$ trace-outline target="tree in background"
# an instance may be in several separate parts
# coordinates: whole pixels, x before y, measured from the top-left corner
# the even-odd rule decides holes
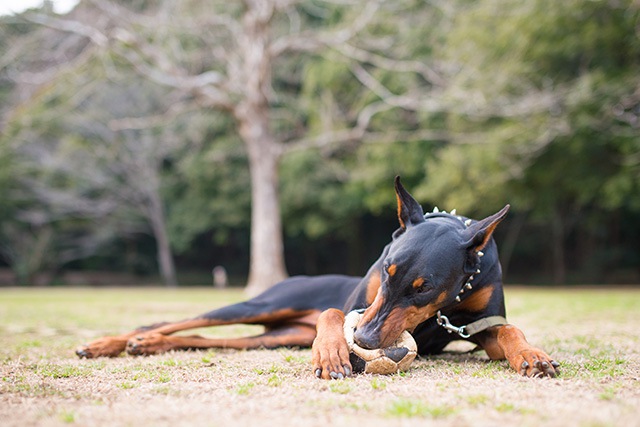
[[[4,120],[0,161],[10,165],[12,173],[0,174],[0,189],[21,188],[25,199],[11,199],[0,211],[3,228],[18,223],[17,207],[61,212],[59,192],[70,195],[91,187],[88,200],[109,200],[108,193],[80,178],[68,146],[81,151],[99,145],[109,154],[102,163],[84,161],[102,169],[136,146],[137,137],[158,142],[158,152],[140,149],[155,167],[160,203],[172,249],[193,260],[213,238],[220,250],[245,250],[249,224],[254,235],[261,221],[281,208],[286,236],[316,264],[308,263],[308,272],[334,271],[321,264],[322,257],[346,258],[351,273],[365,269],[368,247],[379,247],[395,226],[380,219],[393,216],[392,178],[399,173],[423,204],[480,217],[509,201],[514,209],[499,235],[504,265],[524,272],[552,271],[556,281],[564,283],[568,269],[592,280],[612,280],[608,274],[624,266],[636,271],[640,252],[634,239],[640,231],[633,219],[640,209],[638,195],[638,8],[637,3],[575,0],[559,4],[545,0],[527,2],[467,1],[331,2],[304,0],[227,3],[217,2],[100,2],[86,0],[67,17],[35,13],[9,26],[12,37],[0,37],[3,48],[0,88]],[[94,236],[93,224],[108,221],[70,213],[53,227],[27,227],[28,231],[64,236],[72,223],[75,235]],[[133,202],[122,200],[106,218],[120,218],[113,235],[149,222]],[[282,275],[281,250],[258,246],[256,237],[250,246],[276,273],[251,274],[269,284]],[[25,150],[36,138],[57,163]],[[32,167],[20,168],[31,160],[44,170],[57,169],[56,179],[33,180],[46,175]],[[257,207],[257,191],[270,200],[264,209]],[[127,185],[123,175],[113,180],[114,188]]]
[[[359,140],[369,131],[370,123],[376,115],[394,108],[418,108],[424,102],[416,97],[415,84],[421,78],[423,87],[431,86],[436,74],[422,63],[397,55],[408,52],[399,44],[407,24],[400,17],[410,18],[419,9],[411,2],[398,2],[388,5],[380,1],[355,2],[344,5],[287,0],[249,0],[231,5],[227,2],[162,2],[152,7],[142,7],[142,3],[83,2],[80,6],[98,10],[105,22],[83,19],[78,11],[75,20],[53,18],[45,15],[34,15],[29,19],[51,27],[85,37],[94,49],[111,51],[146,78],[175,91],[173,104],[166,109],[197,105],[226,112],[235,120],[237,131],[246,148],[251,179],[251,258],[248,286],[250,294],[262,290],[285,277],[279,197],[278,164],[284,153],[303,148],[325,146]],[[296,62],[310,55],[331,55],[346,66],[356,87],[350,95],[358,98],[349,105],[351,111],[328,111],[321,126],[310,128],[294,97],[301,84]],[[376,73],[406,74],[414,85],[398,85],[396,93],[389,89],[376,77]]]
[[[458,130],[476,131],[481,142],[473,147],[451,144],[443,148],[429,163],[429,176],[426,184],[417,192],[419,196],[441,200],[466,212],[488,213],[491,206],[510,202],[519,217],[520,230],[524,219],[543,227],[547,236],[544,252],[551,263],[555,283],[566,283],[566,269],[570,262],[567,248],[569,236],[581,241],[575,252],[600,264],[611,255],[595,248],[608,245],[601,239],[604,224],[609,224],[619,211],[638,211],[640,188],[640,136],[640,81],[637,70],[640,65],[639,8],[637,2],[580,1],[556,2],[548,0],[535,0],[527,2],[487,0],[461,8],[439,54],[462,66],[449,90],[468,106],[470,115],[450,115],[448,126],[454,135]]]

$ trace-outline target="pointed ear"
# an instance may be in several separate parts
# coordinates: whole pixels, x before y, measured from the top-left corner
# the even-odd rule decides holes
[[[506,216],[510,208],[508,204],[498,212],[469,226],[463,233],[465,244],[468,250],[476,253],[482,250],[488,242],[497,226]]]
[[[395,189],[397,201],[397,208],[398,218],[401,228],[403,231],[412,226],[424,221],[424,213],[420,205],[402,185],[400,181],[400,177],[396,175],[395,182]]]

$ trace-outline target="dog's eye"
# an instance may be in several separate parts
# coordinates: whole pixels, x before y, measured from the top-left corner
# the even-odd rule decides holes
[[[418,293],[422,293],[426,291],[429,287],[426,281],[422,278],[418,278],[413,281],[412,286],[415,292]]]
[[[397,265],[395,264],[391,264],[389,265],[385,265],[384,268],[388,275],[390,276],[394,276],[397,270]]]

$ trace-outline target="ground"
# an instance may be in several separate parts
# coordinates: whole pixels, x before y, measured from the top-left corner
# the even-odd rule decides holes
[[[123,289],[0,289],[0,418],[2,426],[141,426],[229,426],[275,425],[282,426],[387,426],[391,425],[484,426],[640,426],[640,334],[636,331],[640,318],[640,288],[525,289],[507,287],[508,320],[522,328],[532,343],[542,347],[561,363],[561,375],[554,379],[524,379],[510,370],[506,362],[490,362],[484,353],[465,354],[451,353],[434,358],[416,360],[408,372],[389,376],[362,375],[342,381],[321,381],[312,376],[309,349],[290,349],[246,351],[219,350],[170,353],[153,357],[80,360],[73,353],[74,348],[85,341],[160,320],[178,320],[242,298],[241,291],[217,291],[205,288],[170,290],[155,288]],[[259,330],[252,326],[230,326],[197,333],[222,335],[253,334]],[[466,350],[470,347],[457,345],[452,350]]]

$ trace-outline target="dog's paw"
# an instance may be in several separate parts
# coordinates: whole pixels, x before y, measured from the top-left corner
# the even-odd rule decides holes
[[[537,348],[531,347],[516,354],[510,362],[513,368],[523,376],[536,378],[549,377],[554,378],[559,372],[559,364],[543,351]]]
[[[75,350],[76,355],[81,358],[113,357],[116,357],[124,351],[127,343],[127,338],[117,337],[104,337],[87,344],[81,346]]]
[[[349,359],[349,350],[346,341],[343,336],[337,336],[335,337],[324,338],[317,337],[314,341],[312,348],[312,357],[313,371],[316,377],[323,379],[343,379],[352,375],[352,368]]]
[[[135,336],[129,339],[126,344],[126,352],[131,355],[151,355],[165,352],[171,349],[171,345],[168,341],[167,336],[157,333],[148,333]]]

